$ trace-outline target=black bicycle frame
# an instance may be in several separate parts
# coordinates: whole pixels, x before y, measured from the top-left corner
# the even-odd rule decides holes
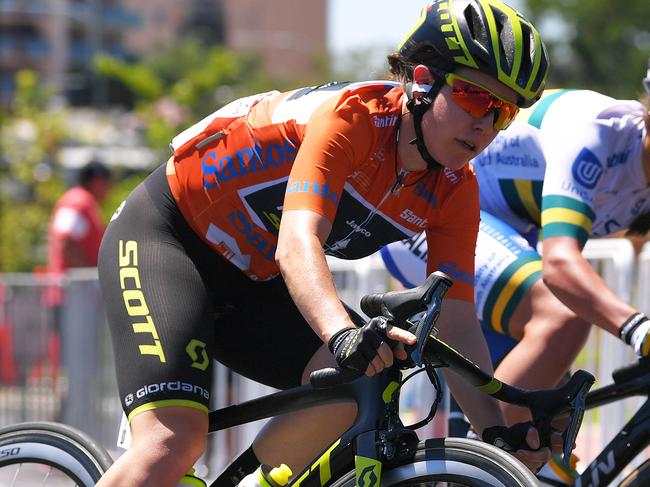
[[[650,398],[649,398],[585,470],[582,474],[572,485],[576,487],[599,487],[609,485],[636,456],[641,453],[650,443]],[[631,397],[638,396],[650,397],[650,371],[637,377],[625,378],[612,384],[595,390],[589,393],[586,398],[586,409],[592,409]]]
[[[397,421],[398,414],[400,371],[394,365],[373,377],[362,376],[352,382],[321,389],[306,385],[279,392],[214,411],[209,413],[209,431],[212,432],[313,406],[331,403],[353,402],[357,404],[358,414],[353,426],[331,445],[309,466],[293,478],[288,487],[325,487],[331,483],[332,479],[336,479],[355,468],[355,459],[362,457],[371,462],[375,460],[375,470],[368,470],[368,475],[380,475],[382,462],[378,459],[377,442],[377,432],[388,429],[391,418]]]

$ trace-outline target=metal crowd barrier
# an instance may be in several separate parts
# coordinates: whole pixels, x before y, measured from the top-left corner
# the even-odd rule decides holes
[[[0,424],[4,425],[23,421],[36,420],[60,421],[84,430],[106,445],[115,436],[115,426],[110,427],[105,418],[117,417],[120,410],[110,356],[110,344],[106,329],[95,269],[81,269],[70,273],[62,280],[48,274],[0,274],[0,402]]]
[[[646,242],[642,248],[638,258],[638,284],[635,297],[636,298],[637,308],[648,315],[650,315],[650,242]]]

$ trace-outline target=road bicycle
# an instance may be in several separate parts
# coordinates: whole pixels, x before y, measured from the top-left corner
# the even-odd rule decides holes
[[[422,285],[412,289],[363,296],[360,307],[370,318],[381,315],[416,334],[417,343],[407,348],[409,358],[372,377],[368,377],[350,369],[325,369],[312,373],[309,384],[265,396],[210,412],[210,432],[325,403],[356,401],[359,413],[352,427],[304,469],[293,477],[287,487],[364,487],[453,484],[474,487],[538,486],[536,477],[513,456],[494,446],[480,441],[462,438],[436,438],[420,441],[415,431],[432,420],[442,398],[442,390],[436,368],[448,367],[483,392],[500,400],[529,408],[542,438],[548,438],[552,419],[559,415],[569,415],[569,425],[565,433],[565,458],[569,455],[583,416],[585,397],[594,380],[591,374],[578,370],[562,388],[533,391],[523,390],[498,381],[438,338],[435,326],[444,295],[453,282],[445,274],[434,271]],[[82,433],[63,425],[43,423],[24,423],[0,429],[0,484],[3,480],[2,472],[9,471],[13,477],[1,485],[15,486],[24,473],[42,474],[44,481],[24,485],[65,485],[46,482],[56,473],[81,486],[93,486],[112,461],[109,455],[91,439]],[[436,391],[429,414],[416,424],[405,426],[399,416],[399,389],[414,373],[403,379],[401,371],[413,367],[427,375]]]

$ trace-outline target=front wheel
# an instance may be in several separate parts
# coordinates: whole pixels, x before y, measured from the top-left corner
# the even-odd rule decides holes
[[[43,422],[28,422],[0,428],[0,485],[10,487],[32,485],[58,487],[74,486],[92,487],[113,462],[109,454],[91,438],[83,432],[62,424]]]
[[[406,464],[389,469],[381,474],[381,487],[411,486],[426,487],[441,486],[494,487],[535,487],[539,485],[537,479],[524,465],[511,455],[491,445],[475,440],[460,438],[430,439],[420,444],[413,460]],[[333,483],[331,487],[353,487],[355,482],[355,472],[351,471]],[[379,487],[377,484],[365,487]]]
[[[650,485],[650,458],[641,465],[633,470],[619,485],[619,487],[642,487]]]

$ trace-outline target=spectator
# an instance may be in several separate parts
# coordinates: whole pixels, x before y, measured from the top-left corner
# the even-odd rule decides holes
[[[105,199],[111,187],[111,174],[109,169],[100,162],[92,160],[78,171],[76,184],[61,196],[53,209],[48,232],[48,272],[56,276],[56,282],[46,288],[43,296],[50,313],[47,326],[51,328],[46,338],[47,358],[53,383],[57,383],[58,377],[62,343],[62,308],[64,295],[59,281],[70,268],[97,267],[99,247],[105,230],[105,225],[98,205]],[[42,373],[41,368],[44,362],[36,361],[32,373],[37,381]]]
[[[91,161],[79,170],[78,183],[63,194],[57,203],[53,211],[48,233],[48,271],[52,273],[64,273],[68,268],[91,267],[96,267],[99,248],[105,227],[98,205],[104,200],[111,186],[111,175],[109,169],[101,163],[96,161]]]

